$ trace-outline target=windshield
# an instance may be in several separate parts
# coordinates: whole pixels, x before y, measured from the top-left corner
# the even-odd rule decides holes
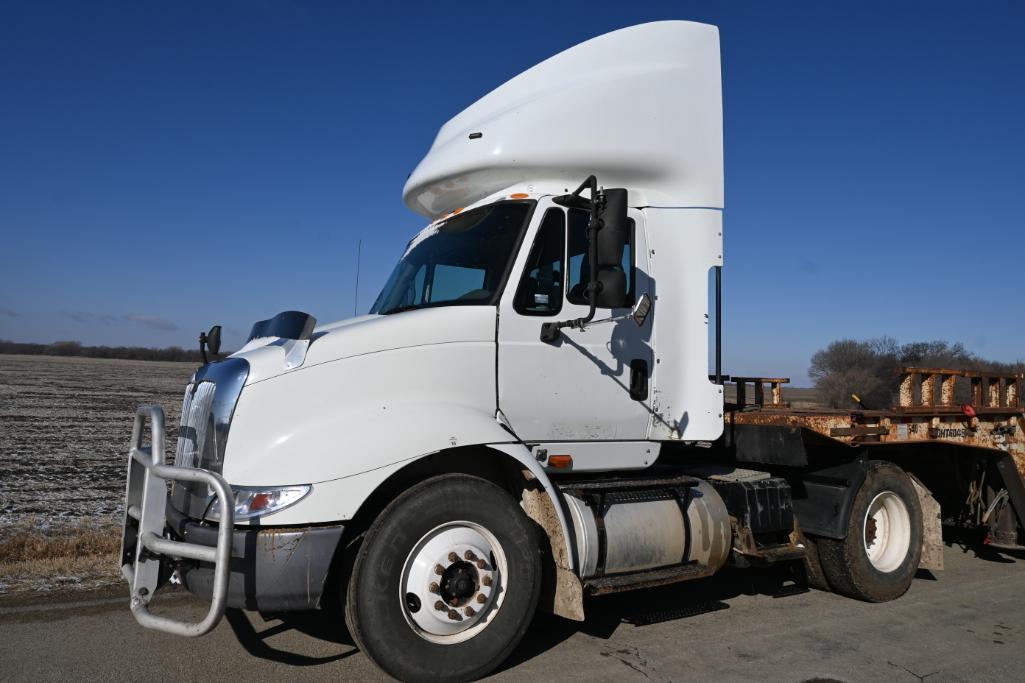
[[[525,226],[535,204],[531,202],[500,202],[462,213],[443,222],[430,225],[413,238],[371,309],[370,313],[387,314],[418,308],[443,305],[494,305],[498,300]]]

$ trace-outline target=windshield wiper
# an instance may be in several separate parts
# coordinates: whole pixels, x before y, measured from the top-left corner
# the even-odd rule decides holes
[[[389,315],[415,309],[420,308],[424,306],[423,304],[411,304],[402,306],[387,310],[380,313],[383,315]]]

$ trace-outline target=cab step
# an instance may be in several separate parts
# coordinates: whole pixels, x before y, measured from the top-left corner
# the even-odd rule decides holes
[[[558,488],[564,492],[582,492],[592,493],[616,491],[633,491],[657,489],[665,489],[688,488],[698,486],[701,480],[695,477],[687,475],[673,475],[664,477],[620,478],[605,477],[601,478],[562,479],[554,482]]]
[[[583,584],[586,592],[590,595],[602,595],[671,584],[710,576],[714,571],[709,567],[695,563],[688,563],[662,568],[597,577],[584,580]]]
[[[741,549],[734,546],[733,563],[737,566],[764,567],[780,563],[801,560],[807,556],[806,548],[790,543],[772,546]]]

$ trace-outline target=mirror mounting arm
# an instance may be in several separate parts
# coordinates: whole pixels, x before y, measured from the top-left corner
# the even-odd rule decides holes
[[[585,292],[589,305],[589,311],[585,317],[543,324],[540,336],[541,342],[554,343],[558,338],[561,329],[567,327],[583,330],[593,319],[596,313],[598,296],[603,286],[598,279],[597,239],[598,231],[604,226],[601,216],[605,203],[605,193],[599,188],[596,176],[591,174],[572,193],[555,197],[552,201],[558,205],[571,208],[580,208],[589,210],[589,219],[587,227],[589,281],[585,288]],[[581,193],[587,188],[590,192],[590,199],[582,198]]]
[[[584,330],[587,326],[632,319],[638,327],[643,326],[650,314],[652,302],[648,293],[644,293],[639,298],[630,313],[613,316],[597,320],[589,320],[582,318],[571,320],[547,323],[543,323],[540,338],[542,342],[549,343],[554,343],[558,338],[561,329],[567,327]]]

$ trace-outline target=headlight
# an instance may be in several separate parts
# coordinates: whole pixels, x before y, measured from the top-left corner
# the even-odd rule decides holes
[[[312,489],[312,485],[258,488],[231,486],[235,498],[234,515],[235,519],[250,519],[271,514],[296,503],[308,494]],[[217,522],[220,518],[220,500],[215,497],[211,503],[205,515],[206,519]]]

